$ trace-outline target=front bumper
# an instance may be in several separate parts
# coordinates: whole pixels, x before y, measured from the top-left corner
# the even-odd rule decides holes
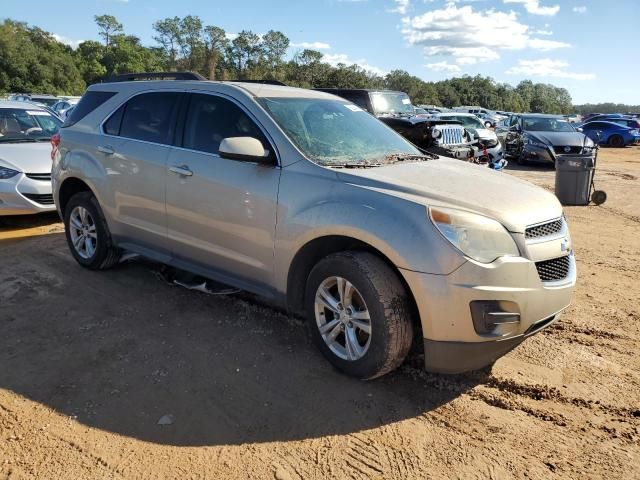
[[[52,188],[50,180],[37,180],[27,177],[23,172],[14,177],[0,181],[0,215],[12,215],[33,214],[54,211],[55,207],[52,201]]]
[[[481,368],[491,363],[516,346],[526,338],[553,322],[561,311],[569,305],[576,281],[576,268],[573,254],[569,254],[569,273],[562,281],[541,282],[535,262],[523,257],[502,257],[487,265],[469,260],[450,275],[428,274],[405,270],[400,270],[415,298],[421,321],[425,346],[425,365],[427,370],[442,373],[454,373]],[[519,321],[515,324],[501,326],[492,334],[479,334],[475,329],[470,307],[471,301],[485,301],[508,302],[519,309]],[[548,245],[542,244],[535,246],[537,252],[549,252],[554,243]],[[548,259],[554,254],[547,254]]]

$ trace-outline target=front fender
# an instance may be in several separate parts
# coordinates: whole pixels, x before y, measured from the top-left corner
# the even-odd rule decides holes
[[[287,169],[283,172],[280,189],[276,238],[276,283],[279,291],[286,291],[286,281],[289,268],[296,254],[304,245],[317,238],[336,235],[353,238],[366,243],[382,253],[398,268],[434,274],[448,274],[464,263],[464,259],[440,234],[430,221],[424,204],[382,191],[339,181],[334,171],[327,175],[307,175]]]

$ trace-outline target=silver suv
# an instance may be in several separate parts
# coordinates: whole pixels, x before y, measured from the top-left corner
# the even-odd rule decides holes
[[[422,153],[405,139],[354,104],[326,93],[266,84],[188,80],[132,81],[102,83],[90,87],[53,142],[53,183],[56,206],[64,219],[70,252],[81,266],[96,270],[114,267],[124,249],[254,293],[307,316],[317,345],[330,362],[345,373],[365,379],[378,377],[401,365],[416,335],[423,340],[427,370],[452,373],[484,367],[558,318],[559,313],[569,304],[577,275],[571,242],[560,204],[553,195],[529,183],[464,162]]]

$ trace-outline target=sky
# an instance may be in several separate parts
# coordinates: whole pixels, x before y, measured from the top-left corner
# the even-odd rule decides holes
[[[640,0],[288,0],[59,0],[55,2],[48,0],[0,0],[0,18],[10,18],[41,27],[72,46],[83,40],[99,39],[92,16],[105,13],[116,16],[124,25],[125,33],[137,35],[145,45],[154,45],[152,24],[157,20],[175,16],[198,15],[205,24],[222,27],[229,35],[247,29],[261,34],[271,29],[283,31],[292,42],[290,55],[303,48],[313,48],[322,52],[329,63],[355,63],[380,75],[395,69],[402,69],[427,81],[435,81],[465,74],[489,76],[498,81],[515,85],[524,78],[568,88],[575,104],[605,102],[640,104],[640,58],[637,33],[640,23]]]

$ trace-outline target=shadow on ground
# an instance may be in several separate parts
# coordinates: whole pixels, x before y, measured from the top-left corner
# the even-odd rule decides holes
[[[333,370],[311,343],[303,322],[240,297],[212,296],[169,285],[155,275],[153,266],[143,262],[126,263],[108,272],[90,272],[78,266],[68,253],[63,234],[52,234],[0,246],[0,387],[52,408],[88,426],[155,443],[184,446],[217,445],[301,439],[356,432],[419,416],[455,398],[484,379],[482,374],[448,377],[424,374],[419,356],[393,374],[372,382],[361,382],[346,377]],[[157,423],[165,415],[173,424],[161,426]]]

